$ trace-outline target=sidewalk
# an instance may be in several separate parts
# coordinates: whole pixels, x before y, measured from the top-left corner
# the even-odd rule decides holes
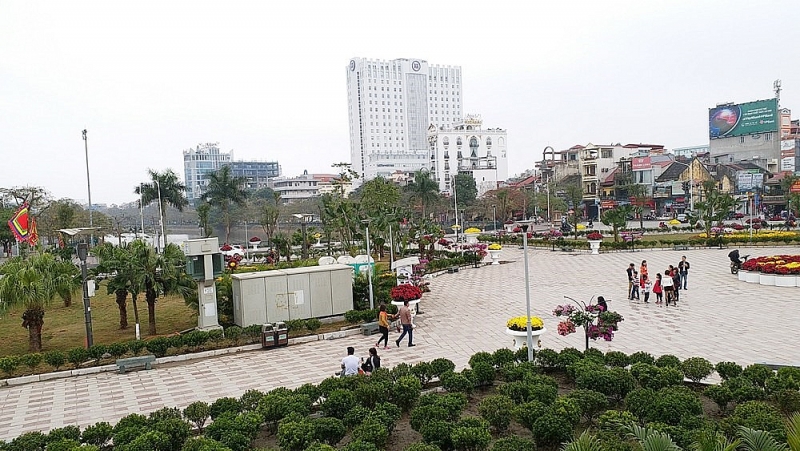
[[[605,351],[618,350],[630,353],[642,350],[658,355],[669,353],[682,358],[701,356],[715,363],[726,360],[747,364],[755,362],[799,363],[791,333],[800,319],[800,288],[766,287],[738,281],[728,270],[727,250],[657,251],[618,252],[598,255],[562,253],[539,249],[529,249],[532,313],[543,318],[548,332],[541,337],[543,346],[555,349],[584,346],[580,333],[562,337],[556,334],[557,319],[550,314],[556,305],[565,303],[564,295],[585,301],[599,294],[611,299],[610,307],[625,317],[613,342],[591,342],[591,346]],[[113,424],[128,413],[147,413],[165,406],[182,408],[197,400],[211,402],[222,396],[238,397],[248,389],[270,390],[279,386],[296,387],[304,383],[317,383],[337,371],[347,346],[354,346],[360,356],[379,338],[375,335],[309,343],[273,350],[249,352],[180,364],[159,365],[152,370],[125,374],[103,373],[0,388],[0,439],[8,440],[28,431],[43,430],[74,424],[83,428],[102,420]],[[394,347],[395,332],[390,333],[391,350],[379,351],[385,366],[431,360],[440,356],[453,360],[458,368],[464,367],[472,354],[511,345],[512,339],[504,333],[506,319],[525,314],[524,269],[521,250],[509,246],[502,250],[501,265],[470,268],[431,279],[432,292],[425,295],[423,305],[424,314],[417,317],[419,327],[414,331],[415,348]],[[647,259],[651,273],[661,272],[670,264],[676,265],[682,254],[691,262],[688,291],[682,292],[678,308],[626,301],[626,276],[624,271],[628,264]],[[800,252],[797,248],[752,249],[756,256]]]

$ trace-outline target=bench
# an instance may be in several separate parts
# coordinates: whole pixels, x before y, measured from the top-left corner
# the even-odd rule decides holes
[[[673,250],[677,251],[682,250],[684,251],[689,250],[689,246],[684,244],[676,244],[673,246]]]
[[[364,323],[360,325],[360,330],[363,335],[368,336],[375,334],[379,332],[379,327],[378,322],[372,322],[368,323]]]
[[[454,266],[449,268],[448,268],[447,272],[449,273],[447,274],[451,274],[459,272],[459,268],[458,266]]]
[[[563,252],[572,252],[575,250],[571,247],[563,246],[559,249]]]
[[[126,370],[139,367],[143,367],[147,370],[152,370],[152,363],[155,362],[156,358],[154,355],[146,355],[144,356],[138,356],[129,358],[119,359],[116,360],[116,365],[118,366],[119,374],[125,374]]]

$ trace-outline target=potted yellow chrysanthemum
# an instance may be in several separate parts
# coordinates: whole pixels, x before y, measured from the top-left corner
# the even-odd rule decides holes
[[[492,260],[492,265],[499,265],[499,259],[502,247],[499,243],[492,243],[487,248],[489,253]]]
[[[513,346],[515,350],[519,349],[527,346],[527,330],[528,318],[525,316],[518,316],[508,320],[506,326],[506,334],[512,336],[514,341]],[[530,318],[532,342],[537,346],[541,347],[539,336],[547,331],[542,320],[540,317],[531,316]]]

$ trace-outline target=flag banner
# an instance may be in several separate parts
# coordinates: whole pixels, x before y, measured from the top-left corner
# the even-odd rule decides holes
[[[15,237],[18,242],[25,242],[28,240],[30,232],[29,225],[29,209],[27,203],[24,203],[14,214],[8,222],[10,228]]]
[[[30,230],[27,242],[32,247],[36,246],[39,238],[37,228],[36,221],[35,217],[30,220]]]

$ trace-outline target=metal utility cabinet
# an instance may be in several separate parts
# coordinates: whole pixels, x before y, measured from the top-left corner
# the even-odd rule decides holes
[[[288,320],[316,318],[342,314],[353,308],[352,284],[353,280],[353,269],[350,265],[335,264],[330,265],[236,274],[232,276],[234,323],[241,327],[257,324],[274,323]]]

